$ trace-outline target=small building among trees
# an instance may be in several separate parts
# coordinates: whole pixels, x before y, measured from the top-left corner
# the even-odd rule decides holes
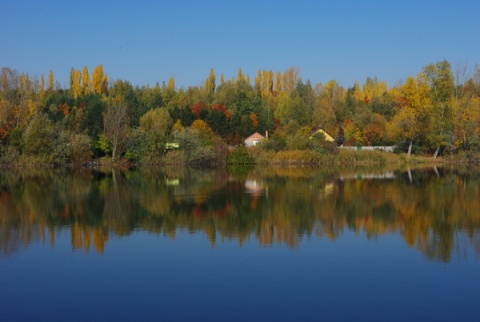
[[[248,147],[255,146],[260,142],[266,138],[260,134],[257,132],[256,132],[244,140],[245,146]]]

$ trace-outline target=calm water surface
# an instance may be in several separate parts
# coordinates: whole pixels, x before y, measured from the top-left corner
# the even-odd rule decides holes
[[[376,170],[370,169],[326,170],[298,168],[205,170],[171,168],[123,171],[77,170],[1,170],[0,178],[0,321],[103,321],[107,320],[204,321],[297,321],[301,320],[436,321],[479,321],[480,314],[480,169],[429,168],[413,170]]]

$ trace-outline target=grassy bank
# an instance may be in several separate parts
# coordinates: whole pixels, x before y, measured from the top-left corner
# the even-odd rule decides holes
[[[441,164],[447,162],[453,162],[454,156],[448,159],[442,158],[436,158],[420,156],[411,156],[409,157],[405,154],[397,154],[380,151],[363,151],[339,150],[334,153],[322,153],[311,150],[302,150],[280,151],[276,152],[272,151],[268,151],[254,147],[247,150],[251,159],[258,165],[310,165],[312,166],[319,165],[385,165],[389,164],[396,165],[436,164]],[[460,162],[465,161],[464,157],[457,161]]]
[[[462,153],[435,158],[428,156],[421,156],[413,155],[409,157],[404,153],[398,154],[376,150],[372,151],[336,150],[332,152],[320,152],[313,150],[305,150],[271,151],[256,147],[247,148],[239,147],[231,150],[227,156],[211,160],[207,163],[188,163],[184,151],[171,151],[160,157],[137,163],[133,163],[125,159],[120,159],[113,163],[110,157],[104,157],[84,163],[66,164],[55,163],[48,159],[21,155],[9,160],[4,158],[0,160],[0,167],[97,167],[102,166],[126,168],[134,166],[160,166],[171,165],[182,166],[186,165],[211,166],[216,166],[228,164],[233,165],[281,166],[378,166],[388,165],[399,166],[431,165],[450,164],[480,164],[480,153]]]

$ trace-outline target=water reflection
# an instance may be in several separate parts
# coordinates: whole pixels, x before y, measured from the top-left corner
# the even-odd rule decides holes
[[[480,196],[480,169],[436,168],[393,170],[360,169],[355,171],[330,169],[326,171],[309,168],[279,168],[203,170],[175,167],[162,169],[143,168],[127,171],[112,170],[58,169],[5,170],[0,173],[0,253],[7,255],[36,242],[55,244],[55,236],[59,231],[70,230],[72,249],[102,253],[110,235],[125,236],[138,229],[175,238],[175,233],[180,229],[193,233],[204,233],[213,245],[227,239],[236,241],[241,245],[246,240],[255,238],[262,247],[281,242],[292,248],[301,247],[302,237],[325,237],[335,241],[345,229],[364,233],[371,239],[390,233],[401,234],[406,244],[417,249],[431,260],[450,261],[454,253],[463,254],[472,249],[480,255]]]

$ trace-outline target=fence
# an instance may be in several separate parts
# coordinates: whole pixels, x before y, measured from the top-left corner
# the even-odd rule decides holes
[[[394,150],[396,146],[340,146],[339,148],[343,149],[352,150],[367,150],[365,151],[379,150],[387,152],[394,152]]]

